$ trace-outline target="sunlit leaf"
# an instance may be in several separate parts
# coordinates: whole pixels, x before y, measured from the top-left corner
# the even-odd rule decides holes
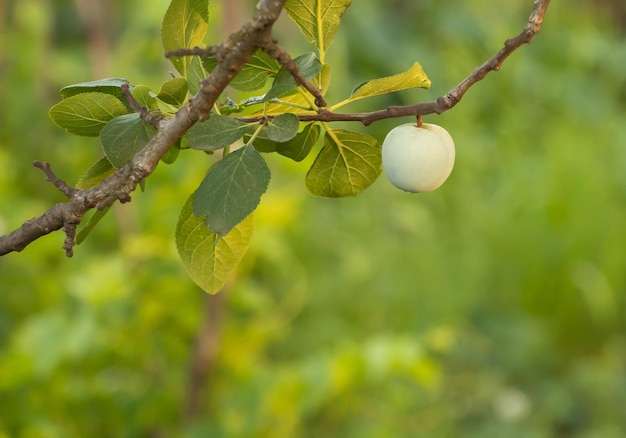
[[[267,136],[269,140],[280,142],[285,142],[293,138],[297,134],[299,127],[299,118],[295,115],[290,113],[286,113],[277,116],[270,120],[267,127]]]
[[[118,117],[110,121],[101,132],[100,139],[103,150],[106,157],[115,168],[120,168],[130,161],[135,154],[145,147],[156,132],[155,128],[140,118],[138,114],[134,113]]]
[[[263,158],[252,146],[248,145],[227,155],[212,167],[194,194],[193,211],[196,216],[206,216],[206,223],[209,228],[220,235],[224,235],[251,213],[258,206],[261,197],[267,189],[270,178],[270,172]]]
[[[216,114],[211,116],[208,120],[196,124],[186,132],[185,139],[188,147],[195,149],[207,151],[213,151],[223,148],[232,144],[243,136],[244,132],[248,129],[247,125],[232,118]]]
[[[156,97],[149,87],[145,85],[139,85],[134,87],[131,93],[136,102],[143,107],[147,108],[149,110],[158,110],[158,104],[156,100]]]
[[[248,249],[253,231],[254,223],[253,214],[248,216],[225,235],[221,237],[205,226],[203,218],[194,215],[192,205],[194,197],[190,197],[185,204],[180,214],[176,229],[176,244],[179,255],[189,276],[197,285],[210,294],[216,294],[231,276]]]
[[[416,62],[408,71],[398,74],[365,82],[354,89],[351,96],[347,99],[336,105],[332,108],[337,108],[346,104],[363,98],[390,93],[413,88],[430,88],[431,82],[422,68],[420,64]]]
[[[201,45],[208,28],[208,0],[172,0],[167,10],[163,20],[161,32],[162,44],[165,51],[171,51],[183,48],[191,48]],[[177,70],[184,78],[188,78],[188,69],[192,61],[192,57],[184,57],[180,58],[174,57],[170,59],[172,63]]]
[[[104,79],[65,86],[60,91],[61,96],[65,99],[78,94],[90,92],[98,92],[115,96],[119,98],[122,94],[121,86],[125,84],[129,84],[128,80],[123,78],[108,78]]]
[[[161,84],[161,88],[157,96],[158,99],[165,103],[176,106],[182,106],[187,99],[188,87],[188,81],[183,78],[173,78]]]
[[[298,26],[305,37],[319,49],[320,53],[320,58],[324,60],[324,55],[331,43],[336,33],[341,20],[342,15],[351,4],[353,0],[287,0],[285,8],[289,16]]]
[[[114,118],[128,113],[129,112],[125,105],[117,98],[110,94],[95,92],[90,92],[73,95],[67,98],[52,107],[49,112],[49,115],[56,125],[70,133],[82,136],[98,136],[100,132],[107,123]]]
[[[187,77],[188,83],[189,93],[193,95],[197,94],[200,88],[200,83],[208,76],[208,72],[205,68],[201,58],[199,57],[192,57],[189,65]]]
[[[88,169],[86,173],[79,179],[75,186],[78,189],[88,189],[93,187],[110,175],[115,171],[115,169],[105,156]]]
[[[372,184],[381,173],[381,149],[376,139],[364,134],[342,130],[328,130],[324,139],[324,146],[316,158],[306,177],[306,186],[312,194],[327,197],[336,197],[355,196]]]

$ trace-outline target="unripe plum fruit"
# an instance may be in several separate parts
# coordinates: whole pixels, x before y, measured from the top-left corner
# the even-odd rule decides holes
[[[382,160],[383,170],[392,184],[402,190],[415,193],[432,191],[442,185],[451,173],[455,159],[455,146],[452,138],[445,129],[437,125],[425,123],[420,127],[413,123],[408,123],[396,127],[389,132],[382,145]]]

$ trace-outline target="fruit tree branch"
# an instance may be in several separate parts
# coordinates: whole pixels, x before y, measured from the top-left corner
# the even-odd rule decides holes
[[[521,33],[514,37],[506,40],[502,49],[476,69],[445,95],[440,97],[435,102],[427,102],[404,106],[391,106],[385,109],[366,113],[337,113],[322,109],[316,114],[305,114],[299,115],[300,121],[307,122],[317,121],[326,122],[360,122],[367,126],[379,120],[398,117],[426,115],[435,113],[440,114],[454,107],[471,87],[484,78],[492,71],[499,71],[504,61],[516,50],[523,45],[530,43],[541,27],[545,13],[551,0],[535,0],[533,7],[533,11]],[[248,123],[255,123],[263,120],[262,116],[253,118],[240,118],[239,120]]]
[[[94,187],[86,190],[70,190],[71,197],[67,202],[59,203],[41,215],[27,221],[16,230],[0,238],[0,255],[22,250],[35,240],[45,235],[62,228],[66,231],[66,241],[64,245],[67,255],[71,257],[76,226],[87,212],[94,208],[103,209],[117,201],[124,202],[130,201],[130,195],[141,181],[150,175],[155,169],[160,159],[173,144],[196,122],[208,118],[212,107],[221,93],[259,47],[259,41],[266,41],[270,36],[272,27],[282,11],[286,0],[259,0],[253,18],[221,45],[216,50],[219,63],[211,74],[201,82],[200,91],[171,118],[158,121],[158,131],[145,148],[136,154],[130,162]]]
[[[137,153],[130,162],[94,187],[86,190],[78,190],[70,187],[52,173],[48,165],[38,164],[53,184],[70,198],[67,202],[57,204],[41,215],[27,221],[16,230],[0,238],[0,255],[22,250],[35,240],[56,230],[63,228],[66,234],[64,248],[68,256],[72,255],[76,228],[86,213],[93,208],[104,209],[116,201],[127,202],[131,200],[130,194],[136,189],[137,185],[154,171],[161,158],[167,151],[192,125],[209,117],[212,107],[222,92],[252,56],[257,49],[267,50],[289,69],[297,82],[302,84],[317,98],[319,106],[323,107],[323,99],[312,85],[298,77],[297,69],[290,68],[290,58],[284,57],[282,52],[271,45],[271,30],[287,0],[259,0],[253,18],[222,44],[204,49],[192,49],[194,54],[216,56],[218,64],[209,76],[200,82],[200,91],[171,118],[154,118],[143,108],[135,108],[145,120],[157,125],[157,133],[143,150]],[[443,113],[456,105],[473,85],[484,78],[489,72],[498,70],[509,55],[524,44],[530,43],[540,28],[550,0],[536,0],[529,20],[521,33],[505,42],[504,47],[445,95],[440,97],[434,102],[403,106],[391,106],[383,110],[357,114],[341,114],[322,109],[318,114],[299,115],[301,121],[357,121],[367,125],[385,118]],[[187,56],[189,52],[183,50],[168,53],[167,56]],[[244,119],[250,121],[260,119]]]

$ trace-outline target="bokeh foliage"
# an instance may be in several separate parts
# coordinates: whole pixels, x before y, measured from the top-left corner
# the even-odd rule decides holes
[[[397,191],[383,177],[357,198],[332,200],[310,197],[303,184],[311,159],[298,163],[276,157],[268,159],[274,177],[257,213],[253,244],[230,288],[208,303],[219,316],[219,346],[204,389],[201,414],[190,420],[183,415],[194,341],[202,327],[206,296],[188,280],[177,256],[172,234],[180,208],[202,178],[208,163],[182,154],[175,166],[161,166],[130,205],[116,206],[69,260],[63,257],[61,234],[43,237],[21,253],[0,258],[0,436],[47,437],[66,436],[163,436],[510,437],[620,437],[626,429],[626,300],[626,126],[626,37],[596,3],[579,1],[576,7],[553,1],[539,37],[508,59],[501,72],[476,85],[452,111],[425,120],[445,126],[457,142],[457,164],[448,182],[434,193],[413,196]],[[167,78],[167,64],[161,57],[159,26],[168,1],[109,2],[110,42],[103,71],[93,71],[81,28],[70,1],[22,0],[5,4],[0,52],[0,107],[0,229],[5,232],[63,199],[30,164],[34,158],[49,161],[60,176],[74,182],[101,155],[95,140],[67,137],[48,120],[47,111],[64,85],[109,76],[130,77],[155,89]],[[367,110],[437,98],[459,81],[523,26],[531,2],[502,5],[490,0],[418,2],[381,0],[356,3],[347,11],[325,60],[334,67],[332,92],[338,101],[362,81],[403,71],[419,60],[432,81],[432,89],[404,92],[346,106],[346,110]],[[302,53],[307,45],[285,19],[277,35]],[[403,120],[385,120],[367,128],[345,125],[379,138]],[[223,4],[212,5],[213,18],[221,16]],[[209,29],[218,42],[221,28]],[[251,11],[244,1],[241,20]]]

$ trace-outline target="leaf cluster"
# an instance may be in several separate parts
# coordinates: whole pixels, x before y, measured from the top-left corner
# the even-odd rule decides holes
[[[418,63],[403,73],[366,82],[356,87],[347,99],[323,108],[302,81],[310,81],[324,96],[331,82],[331,66],[325,63],[326,53],[338,29],[342,16],[353,0],[287,0],[285,10],[308,40],[314,45],[315,51],[294,57],[276,55],[275,51],[261,45],[230,83],[232,90],[215,105],[209,118],[192,126],[170,149],[161,161],[173,164],[181,150],[201,151],[214,157],[205,177],[183,208],[175,234],[181,258],[191,278],[210,294],[221,288],[245,252],[252,230],[252,215],[268,187],[271,175],[263,154],[274,153],[295,161],[302,161],[320,144],[317,154],[305,177],[306,187],[313,195],[327,197],[356,196],[371,185],[381,173],[381,146],[376,138],[359,132],[333,128],[323,121],[301,121],[300,117],[334,110],[359,99],[416,87],[429,88],[430,81]],[[178,74],[164,82],[156,93],[144,85],[134,85],[121,78],[111,78],[67,86],[61,90],[62,101],[51,108],[50,117],[61,128],[74,135],[98,137],[104,155],[79,181],[78,188],[92,187],[131,161],[136,154],[145,148],[158,131],[158,118],[169,118],[186,105],[199,90],[201,81],[212,73],[220,61],[215,56],[171,56],[170,61]],[[208,0],[172,0],[163,19],[161,37],[165,52],[202,46],[209,26]],[[77,241],[81,242],[108,210],[98,210],[81,231]]]

